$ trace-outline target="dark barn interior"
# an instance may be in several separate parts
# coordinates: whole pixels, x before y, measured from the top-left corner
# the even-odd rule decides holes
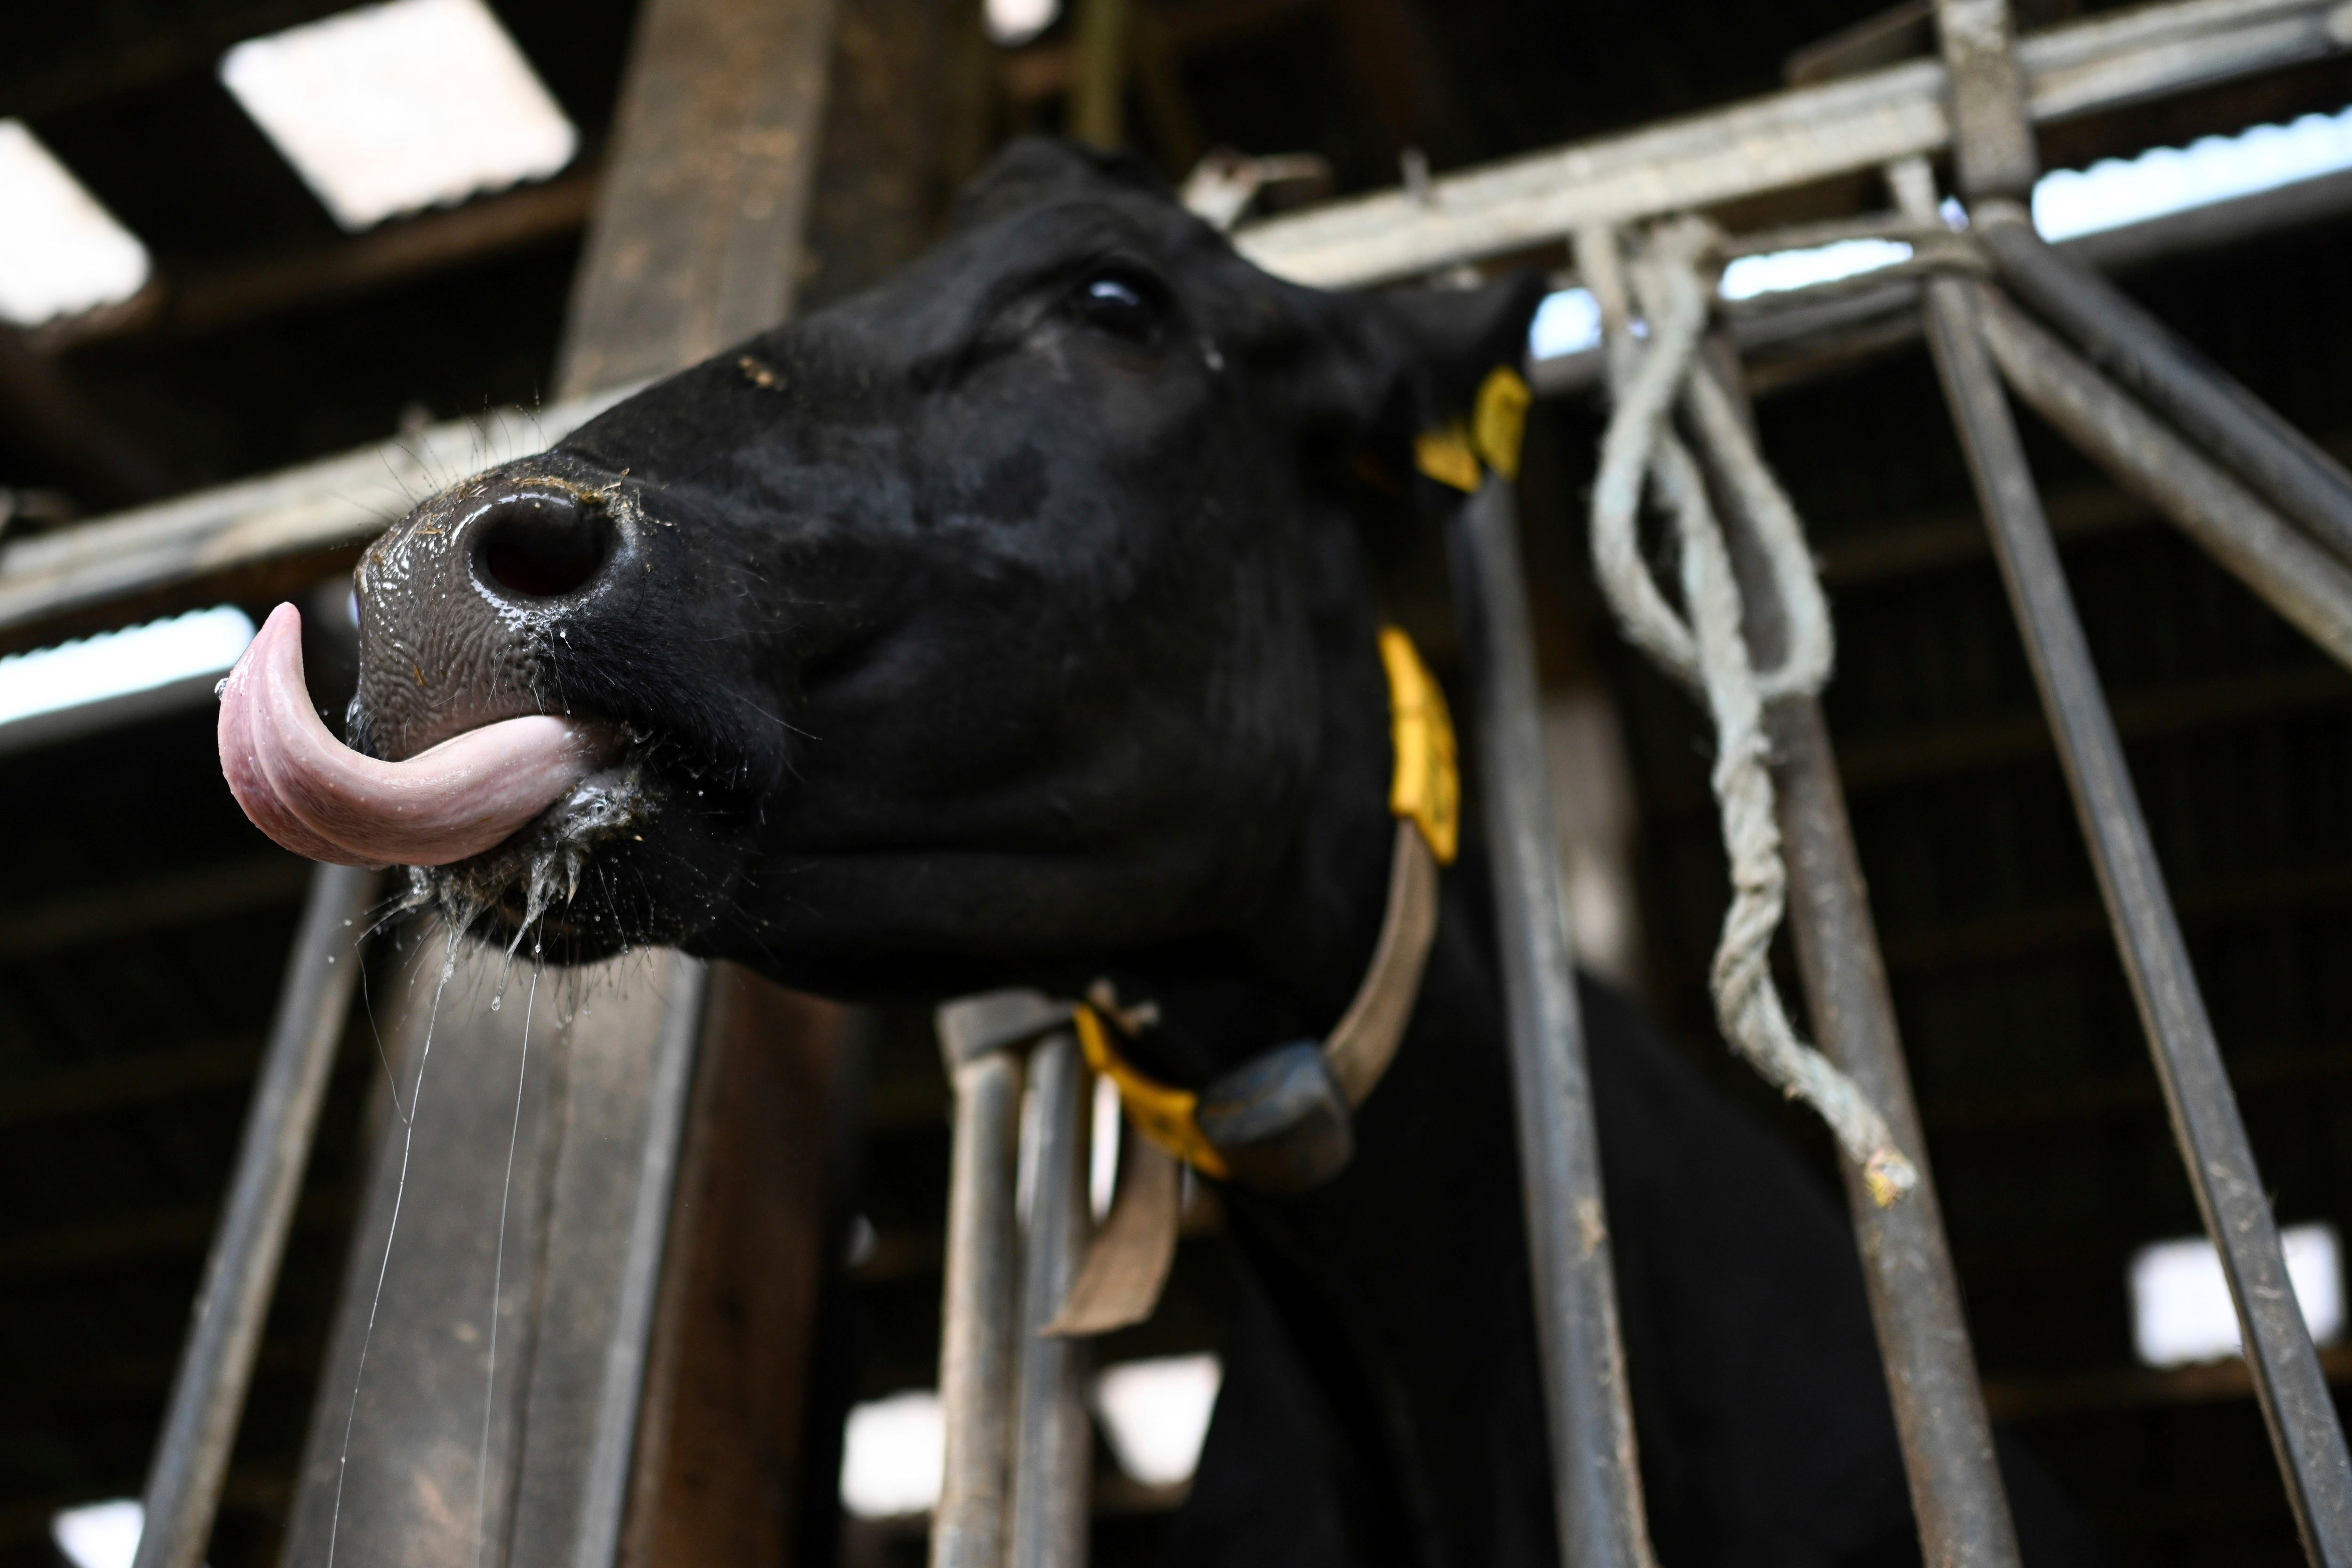
[[[2048,1462],[2124,1564],[2252,1564],[2297,1561],[2295,1531],[2242,1362],[2158,1371],[2135,1358],[2125,1274],[2135,1249],[2200,1228],[2067,791],[1927,354],[1916,334],[1748,364],[1764,447],[1806,519],[1837,617],[1839,672],[1825,695],[1991,1410]],[[344,235],[218,83],[227,46],[342,8],[341,0],[123,0],[17,10],[0,55],[0,119],[20,118],[153,254],[156,281],[127,303],[0,337],[0,553],[113,512],[553,396],[558,350],[636,17],[636,0],[492,0],[492,8],[583,136],[572,167],[547,181]],[[248,826],[226,790],[207,702],[0,740],[0,788],[13,827],[0,876],[0,1563],[54,1565],[57,1510],[140,1491],[278,987],[307,869]],[[2029,415],[2027,438],[2277,1214],[2288,1224],[2352,1216],[2352,676]],[[1878,15],[1874,0],[1550,5],[1510,0],[1136,0],[1120,110],[1128,141],[1175,181],[1211,148],[1323,156],[1339,194],[1392,185],[1409,152],[1438,172],[1767,93],[1824,64],[1818,44]],[[919,1562],[923,1520],[844,1520],[832,1490],[846,1406],[936,1381],[950,1101],[924,1009],[852,1014],[813,1128],[824,1150],[825,1329],[785,1457],[776,1556],[799,1563]],[[1836,1180],[1829,1142],[1723,1050],[1705,985],[1726,894],[1702,715],[1619,638],[1591,580],[1583,516],[1604,410],[1586,392],[1539,406],[1523,511],[1549,696],[1603,715],[1630,769],[1633,927],[1615,966],[1692,1057]],[[954,185],[1016,131],[1064,130],[1084,61],[1068,21],[1019,48],[991,44],[964,0],[869,0],[837,10],[794,308],[815,310],[892,269],[939,232]],[[386,1082],[365,1007],[346,1033],[211,1546],[212,1568],[279,1557],[327,1351]],[[2350,210],[2342,204],[2224,246],[2185,250],[2120,275],[2132,295],[2336,454],[2352,457]],[[2338,57],[2043,129],[2043,162],[2061,169],[2352,104],[2352,60]],[[278,598],[334,587],[357,552],[342,549],[0,625],[11,652],[222,601],[260,616]],[[1191,1207],[1174,1282],[1157,1319],[1104,1343],[1101,1362],[1215,1348],[1234,1266],[1207,1202]],[[1152,1561],[1177,1490],[1132,1482],[1098,1454],[1095,1557],[1106,1564]],[[1736,230],[1885,207],[1874,175],[1805,185],[1716,214]],[[1401,607],[1451,680],[1443,581],[1417,581]],[[400,985],[395,941],[369,959],[371,995]],[[2076,16],[2072,0],[2042,0],[2020,14],[2026,31]],[[1886,57],[1930,48],[1920,7]],[[2332,1385],[2352,1381],[2352,1353],[2322,1349]],[[348,656],[322,632],[312,668]]]

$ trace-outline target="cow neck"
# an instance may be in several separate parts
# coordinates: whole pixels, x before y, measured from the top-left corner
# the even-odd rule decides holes
[[[1372,956],[1341,1019],[1321,1041],[1298,1040],[1261,1053],[1193,1092],[1152,1078],[1130,1061],[1124,1045],[1157,1016],[1152,1006],[1123,1007],[1108,981],[1097,981],[1086,1001],[1030,1009],[1034,1028],[1067,1017],[1091,1068],[1116,1087],[1134,1137],[1122,1140],[1113,1204],[1091,1241],[1047,1333],[1092,1335],[1149,1318],[1172,1265],[1180,1214],[1179,1162],[1213,1177],[1278,1195],[1303,1192],[1335,1176],[1354,1156],[1354,1111],[1374,1091],[1393,1059],[1415,1005],[1438,925],[1438,867],[1454,860],[1459,838],[1459,785],[1453,731],[1441,692],[1403,632],[1383,628],[1379,646],[1388,685],[1392,764],[1389,805],[1395,821],[1385,910]]]
[[[1388,690],[1392,764],[1388,806],[1396,821],[1382,924],[1369,964],[1342,1017],[1320,1042],[1298,1041],[1265,1052],[1196,1092],[1166,1083],[1143,1071],[1128,1056],[1123,1044],[1153,1016],[1150,1008],[1122,1008],[1106,981],[1074,1009],[1078,1038],[1090,1066],[1116,1086],[1131,1125],[1151,1142],[1206,1175],[1281,1190],[1316,1184],[1343,1165],[1352,1142],[1345,1123],[1380,1084],[1411,1018],[1438,922],[1438,869],[1454,862],[1459,845],[1459,774],[1454,735],[1442,691],[1405,632],[1389,625],[1378,636]],[[1320,1146],[1299,1147],[1302,1136]]]

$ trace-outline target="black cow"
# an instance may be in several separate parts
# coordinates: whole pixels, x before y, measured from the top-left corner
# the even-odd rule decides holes
[[[556,780],[477,819],[493,827],[398,856],[370,836],[376,764],[352,759],[342,784],[288,761],[258,706],[225,709],[225,751],[257,816],[329,856],[453,860],[427,885],[502,937],[531,915],[571,957],[654,941],[742,962],[788,985],[843,997],[939,996],[1015,983],[1073,996],[1100,976],[1161,1010],[1133,1052],[1146,1071],[1195,1086],[1276,1045],[1328,1030],[1359,983],[1379,927],[1391,857],[1389,710],[1360,512],[1369,496],[1442,496],[1411,473],[1410,437],[1463,409],[1488,369],[1519,355],[1535,285],[1349,298],[1276,282],[1119,161],[1024,141],[965,193],[950,236],[891,282],[638,393],[557,445],[427,501],[373,549],[361,572],[363,673],[349,730],[358,750],[387,760],[508,737]],[[1251,1269],[1197,1485],[1174,1531],[1175,1562],[1211,1564],[1548,1564],[1557,1560],[1489,897],[1475,841],[1444,880],[1440,928],[1405,1043],[1359,1119],[1353,1164],[1307,1197],[1224,1194]],[[1614,995],[1587,987],[1590,1048],[1645,1490],[1660,1558],[1673,1568],[1916,1562],[1906,1488],[1853,1248],[1838,1208],[1798,1161],[1727,1107]],[[2012,1465],[2029,1563],[2096,1561],[2062,1506]],[[570,786],[514,839],[477,852]]]

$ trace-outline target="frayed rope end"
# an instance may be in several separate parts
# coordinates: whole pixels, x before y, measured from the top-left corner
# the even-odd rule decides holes
[[[1869,1155],[1862,1166],[1863,1179],[1875,1205],[1881,1208],[1888,1208],[1916,1187],[1918,1180],[1916,1169],[1906,1156],[1890,1145],[1883,1145]]]

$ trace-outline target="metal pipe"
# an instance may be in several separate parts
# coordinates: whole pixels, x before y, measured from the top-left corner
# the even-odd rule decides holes
[[[2352,570],[2192,448],[2001,295],[1989,291],[1980,301],[1986,341],[2002,374],[2016,393],[2109,472],[2124,487],[2149,502],[2280,613],[2340,663],[2352,667]]]
[[[2352,474],[2105,278],[2038,237],[2024,209],[2011,202],[1988,202],[1972,213],[1973,225],[2012,290],[2075,341],[2096,364],[2204,445],[2244,480],[2336,553],[2352,560]]]
[[[1008,1568],[1082,1568],[1087,1561],[1093,1435],[1079,1385],[1092,1353],[1090,1341],[1045,1333],[1059,1312],[1084,1251],[1090,1222],[1087,1196],[1089,1080],[1075,1035],[1065,1030],[1044,1038],[1032,1051],[1029,1065],[1032,1101],[1021,1148],[1031,1196],[1024,1241],[1024,1288],[1017,1349]]]
[[[1891,1207],[1879,1207],[1852,1162],[1841,1163],[1927,1568],[2013,1568],[2021,1561],[1946,1234],[1828,730],[1817,700],[1784,703],[1767,720],[1773,745],[1796,954],[1817,1042],[1884,1114],[1898,1145],[1911,1154],[1920,1176],[1919,1186]]]
[[[960,1060],[950,1046],[949,1067],[955,1092],[940,1375],[945,1447],[941,1498],[933,1517],[930,1568],[1000,1568],[1003,1559],[1010,1467],[1010,1426],[1017,1267],[1015,1165],[1023,1069],[1012,1049],[997,1049]]]
[[[1828,728],[1818,699],[1805,695],[1772,704],[1766,716],[1790,887],[1789,915],[1816,1042],[1883,1114],[1897,1145],[1912,1155],[1920,1184],[1899,1202],[1882,1207],[1852,1162],[1841,1162],[1927,1568],[2016,1568],[2020,1558],[1931,1170]],[[1747,522],[1729,536],[1743,597],[1743,626],[1759,667],[1780,663],[1787,635],[1783,608],[1731,486],[1719,486],[1728,516]],[[1737,384],[1737,357],[1726,333],[1710,339],[1707,367],[1745,417],[1748,403]],[[1723,465],[1697,421],[1691,425],[1701,456],[1712,471]]]
[[[2004,579],[2067,776],[2192,1187],[2232,1291],[2255,1388],[2308,1557],[2328,1568],[2352,1568],[2352,1460],[2285,1269],[2279,1237],[2061,563],[1981,329],[1983,284],[1936,278],[1927,287],[1929,341],[1967,455]]]
[[[358,943],[379,885],[379,873],[362,868],[320,865],[313,872],[232,1177],[145,1489],[145,1521],[133,1568],[196,1568],[205,1553],[299,1189],[358,973]]]
[[[2026,194],[2040,173],[2025,75],[2017,54],[2008,0],[1935,0],[1939,52],[1948,70],[1954,162],[1961,192],[1970,198]]]
[[[1517,1126],[1559,1541],[1567,1568],[1648,1568],[1654,1563],[1644,1521],[1619,1325],[1597,1143],[1549,793],[1512,482],[1492,474],[1447,525],[1455,607],[1475,697],[1477,754],[1501,951]]]

